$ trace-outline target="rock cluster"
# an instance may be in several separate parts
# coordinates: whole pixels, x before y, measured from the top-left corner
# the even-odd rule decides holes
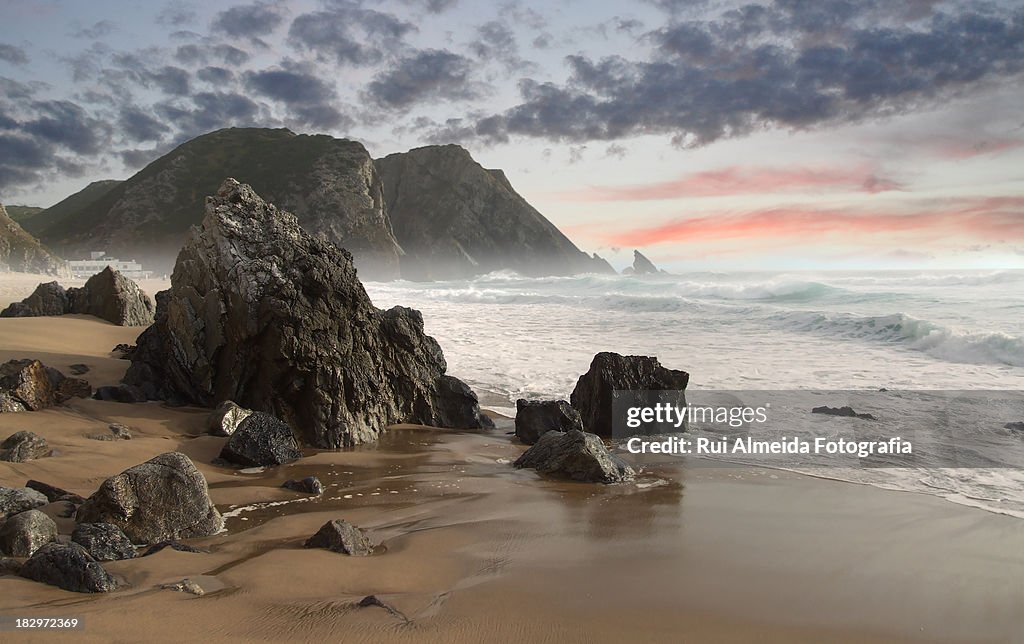
[[[19,302],[13,303],[0,313],[0,317],[33,317],[63,315],[69,313],[91,315],[121,326],[147,326],[152,324],[155,310],[153,302],[135,282],[109,267],[91,277],[83,287],[65,289],[57,282],[41,283],[29,297]]]
[[[178,452],[167,452],[108,479],[78,509],[76,520],[80,523],[109,523],[119,527],[134,544],[149,544],[168,539],[210,536],[223,528],[223,519],[209,498],[207,482],[188,457]]]
[[[548,432],[542,435],[533,446],[521,455],[514,463],[514,467],[534,469],[541,473],[558,475],[581,481],[592,482],[613,483],[631,480],[636,476],[634,470],[621,459],[609,452],[600,437],[577,430],[573,430],[566,432]]]
[[[532,400],[518,399],[515,420],[515,435],[523,444],[533,445],[540,436],[549,431],[567,432],[573,430],[583,430],[582,420],[579,413],[564,400]]]
[[[302,230],[294,216],[264,202],[250,187],[228,179],[215,196],[208,199],[204,223],[190,232],[173,271],[171,291],[158,295],[156,323],[140,336],[124,382],[142,387],[150,398],[184,402],[212,407],[228,399],[248,408],[269,413],[295,428],[306,443],[331,449],[375,439],[387,425],[409,422],[470,429],[482,426],[477,400],[444,378],[447,365],[437,341],[424,333],[421,314],[399,306],[384,312],[374,307],[358,279],[349,253]]]
[[[9,361],[0,365],[0,412],[38,411],[64,402],[72,397],[87,397],[93,392],[88,382],[82,379],[65,377],[60,371],[46,366],[38,360],[24,359]]]

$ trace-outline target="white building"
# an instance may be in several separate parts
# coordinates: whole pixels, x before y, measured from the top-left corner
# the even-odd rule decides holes
[[[90,253],[90,260],[72,260],[68,262],[73,277],[80,278],[87,278],[102,271],[108,266],[119,272],[126,277],[133,279],[146,279],[152,276],[152,271],[146,271],[141,264],[133,260],[122,260],[106,256],[105,251],[95,251]]]

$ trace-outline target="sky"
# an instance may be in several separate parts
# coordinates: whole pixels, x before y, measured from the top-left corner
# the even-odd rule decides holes
[[[128,177],[191,137],[227,126],[287,127],[298,133],[325,133],[361,141],[374,157],[434,143],[460,143],[485,167],[501,167],[519,192],[585,250],[598,252],[620,268],[630,262],[634,247],[671,270],[1024,268],[1024,2],[889,0],[546,0],[310,0],[291,2],[193,2],[0,0],[0,203],[49,206],[96,179]]]

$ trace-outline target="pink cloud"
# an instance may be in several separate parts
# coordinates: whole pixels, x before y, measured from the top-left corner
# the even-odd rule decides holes
[[[1024,140],[1014,139],[991,139],[970,143],[963,141],[950,141],[939,143],[937,147],[937,153],[940,157],[953,160],[970,158],[978,156],[1002,152],[1024,146]]]
[[[864,165],[850,168],[832,168],[792,167],[784,168],[731,166],[717,170],[692,173],[670,181],[619,186],[599,186],[563,193],[562,198],[575,201],[638,201],[683,198],[784,192],[791,191],[823,191],[840,190],[876,193],[903,189],[901,185],[895,181],[878,175],[871,167]]]

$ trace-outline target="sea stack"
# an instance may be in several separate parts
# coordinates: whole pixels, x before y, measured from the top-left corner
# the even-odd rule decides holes
[[[124,382],[142,387],[149,397],[213,407],[229,399],[248,409],[270,413],[293,427],[302,441],[315,447],[334,448],[374,440],[387,425],[409,422],[445,427],[478,428],[484,423],[473,391],[445,373],[447,366],[440,346],[424,332],[421,313],[401,306],[383,311],[374,307],[357,276],[350,253],[303,230],[295,216],[263,201],[251,187],[229,178],[207,203],[203,224],[192,229],[178,257],[169,291],[158,294],[156,323],[140,336]]]

